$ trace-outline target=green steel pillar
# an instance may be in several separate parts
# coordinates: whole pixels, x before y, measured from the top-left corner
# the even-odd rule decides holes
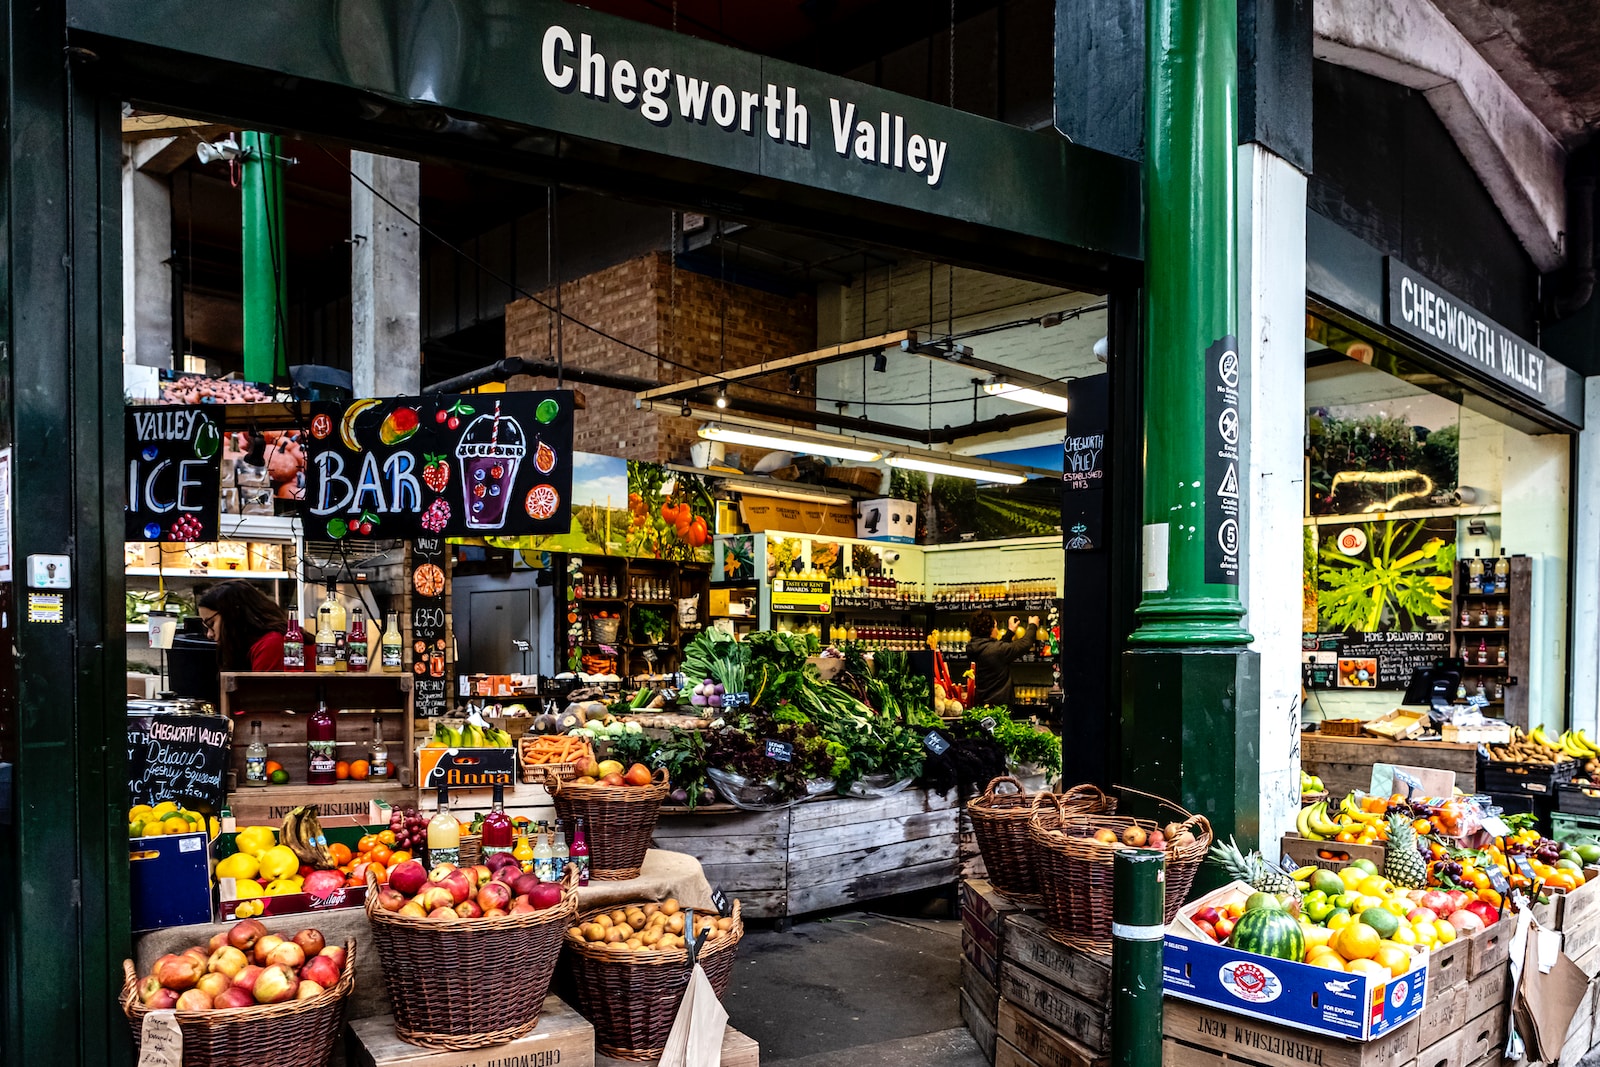
[[[1163,932],[1164,917],[1164,855],[1161,851],[1139,849],[1118,851],[1113,860],[1113,914],[1111,1044],[1111,1067],[1160,1067],[1162,1060]]]
[[[1239,584],[1246,563],[1241,525],[1248,475],[1244,468],[1246,373],[1236,343],[1238,306],[1235,183],[1237,64],[1236,0],[1147,0],[1145,206],[1143,580],[1137,625],[1123,659],[1122,778],[1207,816],[1219,836],[1237,834],[1242,844],[1254,844],[1259,824],[1259,665],[1244,626]],[[1213,877],[1208,867],[1197,880],[1203,885]]]
[[[243,267],[243,368],[246,381],[284,383],[288,378],[287,349],[286,252],[283,186],[284,170],[279,136],[246,131],[241,138],[246,154],[242,161],[241,190]]]

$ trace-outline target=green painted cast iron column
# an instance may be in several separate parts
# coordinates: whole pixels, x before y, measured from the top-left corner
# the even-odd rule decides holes
[[[1154,850],[1118,850],[1113,859],[1112,1044],[1111,1067],[1161,1067],[1162,1054],[1163,942],[1165,886],[1163,852]]]
[[[243,311],[243,368],[246,381],[282,383],[288,380],[287,355],[286,249],[283,186],[284,164],[281,158],[281,138],[272,134],[244,132],[241,145],[246,151],[240,182],[242,223]]]
[[[1146,257],[1144,584],[1134,645],[1224,646],[1248,644],[1238,586],[1243,559],[1240,507],[1245,474],[1240,466],[1242,367],[1237,356],[1237,254],[1235,193],[1237,20],[1235,0],[1149,0],[1146,10],[1147,137],[1144,169]]]

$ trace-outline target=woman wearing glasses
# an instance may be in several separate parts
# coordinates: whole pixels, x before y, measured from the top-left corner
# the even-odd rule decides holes
[[[287,616],[283,609],[246,580],[231,580],[215,585],[202,594],[197,603],[198,613],[208,633],[217,642],[219,670],[227,672],[262,671],[283,671],[284,636],[287,626]]]

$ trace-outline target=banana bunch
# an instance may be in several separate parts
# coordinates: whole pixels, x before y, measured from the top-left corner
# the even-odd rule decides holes
[[[1340,832],[1340,826],[1328,815],[1328,804],[1325,800],[1309,806],[1302,807],[1296,819],[1296,831],[1303,838],[1309,840],[1327,840]]]
[[[1303,893],[1309,891],[1311,887],[1310,879],[1313,873],[1319,869],[1315,864],[1298,868],[1288,874],[1294,882],[1296,889]]]
[[[506,731],[492,726],[485,727],[469,721],[460,727],[442,722],[436,723],[433,735],[425,746],[429,748],[508,748],[513,746],[512,738]]]
[[[333,869],[336,864],[327,846],[326,838],[320,823],[316,806],[299,805],[291,809],[284,819],[279,837],[280,843],[288,846],[301,863],[317,869]]]
[[[1490,760],[1498,762],[1515,762],[1553,764],[1569,759],[1587,759],[1595,749],[1581,731],[1574,733],[1570,731],[1563,733],[1560,740],[1550,738],[1541,724],[1525,734],[1518,728],[1513,726],[1513,740],[1508,744],[1492,744],[1488,746]]]
[[[1556,743],[1567,755],[1575,759],[1588,760],[1600,756],[1600,750],[1588,739],[1584,730],[1572,731],[1568,730],[1562,733]]]

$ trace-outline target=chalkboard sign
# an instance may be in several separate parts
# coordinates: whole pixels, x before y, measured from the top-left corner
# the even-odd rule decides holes
[[[767,758],[780,762],[792,762],[794,754],[794,745],[782,740],[767,739],[765,743],[765,754]]]
[[[1447,632],[1395,631],[1345,635],[1340,642],[1339,659],[1350,661],[1377,660],[1376,688],[1406,690],[1416,669],[1432,669],[1436,661],[1450,655],[1450,638]]]
[[[219,536],[221,430],[204,406],[152,406],[127,408],[125,412],[125,454],[127,458],[125,513],[125,541],[215,542]]]
[[[132,803],[157,804],[168,800],[181,803],[187,808],[209,814],[220,811],[226,790],[225,778],[231,755],[232,722],[222,715],[154,714],[128,718],[129,791]]]
[[[413,674],[414,715],[425,718],[443,716],[449,709],[449,686],[448,641],[445,594],[448,578],[448,560],[443,539],[439,537],[421,537],[412,542],[410,585],[411,602],[409,663]]]
[[[1062,497],[1062,528],[1065,551],[1095,551],[1104,545],[1104,503],[1107,475],[1109,410],[1108,375],[1102,374],[1070,381],[1066,387],[1069,404],[1063,454]]]
[[[571,521],[573,394],[568,391],[358,399],[347,405],[313,403],[305,477],[304,520],[307,538],[336,540],[347,537],[506,536],[570,533]]]

